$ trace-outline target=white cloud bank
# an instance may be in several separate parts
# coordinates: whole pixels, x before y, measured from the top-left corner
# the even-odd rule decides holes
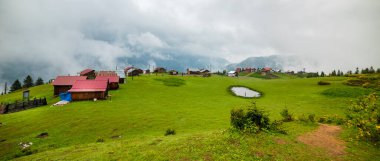
[[[0,73],[2,77],[9,77],[9,65],[26,64],[21,70],[35,69],[33,72],[46,72],[52,75],[69,73],[74,74],[84,67],[92,67],[93,62],[99,62],[100,66],[94,67],[114,69],[118,57],[127,57],[147,51],[151,56],[169,60],[162,51],[221,57],[233,62],[237,62],[251,56],[282,55],[294,55],[308,58],[316,62],[313,68],[322,70],[341,69],[345,70],[360,67],[372,66],[380,67],[380,0],[316,0],[312,1],[296,0],[251,0],[233,1],[211,0],[175,1],[163,0],[158,1],[138,0],[79,0],[63,0],[59,1],[43,0],[0,0]],[[27,66],[37,66],[32,69]]]

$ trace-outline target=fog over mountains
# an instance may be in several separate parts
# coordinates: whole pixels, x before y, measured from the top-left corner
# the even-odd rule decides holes
[[[181,70],[190,67],[204,68],[210,66],[213,70],[220,69],[231,63],[237,63],[227,66],[231,68],[238,66],[271,66],[288,70],[327,71],[338,69],[345,71],[356,67],[363,68],[371,66],[380,67],[380,0],[374,0],[320,0],[316,1],[288,0],[273,1],[263,0],[237,1],[205,0],[177,1],[167,0],[154,1],[144,0],[82,0],[78,1],[22,0],[0,0],[0,89],[5,82],[11,83],[16,79],[22,79],[30,73],[35,79],[40,76],[45,80],[53,78],[57,75],[75,74],[85,68],[109,70],[129,65],[144,68],[159,66]]]

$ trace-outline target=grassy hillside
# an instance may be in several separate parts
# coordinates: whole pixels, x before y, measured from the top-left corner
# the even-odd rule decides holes
[[[225,159],[253,159],[258,157],[265,158],[289,159],[294,154],[293,159],[304,159],[312,157],[311,154],[319,155],[322,159],[326,159],[322,152],[297,154],[306,148],[301,143],[284,145],[283,149],[290,148],[291,151],[284,151],[275,156],[271,151],[277,147],[272,141],[278,137],[292,142],[297,135],[314,129],[316,125],[287,125],[292,133],[288,135],[274,136],[262,133],[260,137],[268,138],[258,150],[250,147],[259,143],[263,140],[252,137],[235,138],[245,143],[244,139],[248,139],[243,148],[234,146],[223,131],[229,127],[229,114],[231,109],[248,104],[252,100],[232,96],[226,89],[232,85],[241,85],[256,89],[264,94],[262,98],[256,99],[258,106],[269,112],[271,119],[279,119],[281,110],[285,107],[297,115],[313,113],[317,115],[337,114],[342,117],[351,97],[330,97],[321,93],[332,88],[355,89],[360,88],[342,85],[346,78],[275,79],[269,80],[247,77],[232,78],[228,77],[214,76],[207,78],[200,77],[162,76],[153,75],[137,77],[120,86],[119,90],[111,91],[112,99],[97,102],[89,101],[74,102],[62,107],[54,107],[46,106],[10,114],[0,115],[0,140],[6,140],[0,143],[0,159],[11,159],[18,155],[23,155],[18,145],[21,142],[34,142],[31,148],[34,154],[22,159],[29,160],[43,157],[53,159],[106,159],[131,158],[151,159],[157,157],[163,159],[178,159],[182,158],[195,159],[201,159],[205,156],[225,156]],[[48,85],[30,88],[32,96],[46,96],[50,105],[59,99],[53,97],[53,87]],[[21,92],[0,96],[0,102],[5,102],[21,97]],[[177,134],[173,136],[164,137],[165,129],[172,128],[176,130]],[[328,81],[331,85],[318,87],[317,82],[321,80]],[[49,136],[43,139],[35,137],[42,132],[48,132]],[[104,139],[105,143],[95,143],[100,139]],[[235,156],[235,152],[242,155],[241,157]],[[231,152],[223,148],[231,148]]]

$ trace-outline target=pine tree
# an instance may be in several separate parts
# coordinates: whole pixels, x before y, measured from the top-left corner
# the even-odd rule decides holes
[[[338,70],[337,75],[338,76],[342,76],[339,74],[341,74],[340,70]]]
[[[336,76],[336,71],[334,69],[331,74],[331,76]]]
[[[364,72],[366,72],[361,74],[368,74],[369,73],[369,69],[367,68],[365,68]]]
[[[370,75],[371,74],[375,73],[375,71],[372,65],[369,70]]]
[[[43,79],[40,77],[39,76],[35,83],[35,86],[43,85],[44,83]]]
[[[376,73],[380,73],[380,68],[378,68],[376,72]]]
[[[325,73],[322,71],[320,76],[323,77],[325,76]]]
[[[18,90],[22,88],[21,85],[20,81],[18,79],[16,80],[15,80],[11,87],[10,91],[12,92]]]
[[[357,67],[355,71],[355,74],[359,74],[359,68]]]
[[[24,80],[23,84],[24,82],[23,86],[24,88],[28,88],[33,86],[34,84],[33,85],[33,80],[31,76],[29,75],[24,79]]]

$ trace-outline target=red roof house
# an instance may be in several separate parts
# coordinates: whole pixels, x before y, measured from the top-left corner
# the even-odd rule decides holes
[[[79,80],[86,80],[87,77],[85,76],[57,76],[55,80],[54,80],[52,84],[53,84],[54,88],[54,95],[58,95],[60,93],[66,92],[70,89],[71,89],[74,83]]]
[[[80,76],[86,76],[90,79],[96,78],[95,77],[95,70],[91,69],[86,69],[80,72]]]
[[[264,72],[269,72],[273,69],[269,67],[265,67],[261,70]]]
[[[96,98],[97,99],[104,99],[107,97],[108,93],[108,81],[106,80],[79,80],[78,82],[77,80],[69,91],[70,92],[72,96],[72,100],[88,100]]]
[[[97,80],[103,80],[108,81],[109,88],[113,90],[116,89],[120,88],[119,87],[119,76],[98,76],[94,79]]]

